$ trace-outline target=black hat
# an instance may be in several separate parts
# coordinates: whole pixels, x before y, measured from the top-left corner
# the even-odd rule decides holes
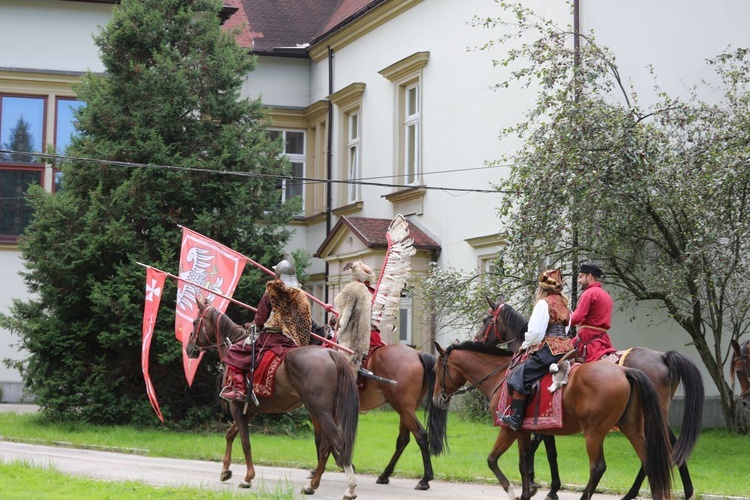
[[[602,276],[603,274],[602,270],[598,266],[592,262],[587,262],[589,263],[581,264],[579,272],[585,274],[592,274],[593,276],[598,278]]]

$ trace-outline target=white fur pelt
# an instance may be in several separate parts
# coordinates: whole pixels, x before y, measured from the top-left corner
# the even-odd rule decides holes
[[[345,286],[334,300],[334,305],[339,314],[337,323],[338,329],[338,343],[354,351],[356,353],[349,355],[350,361],[356,371],[360,368],[362,359],[369,352],[371,324],[371,295],[365,284],[357,281],[353,281]]]

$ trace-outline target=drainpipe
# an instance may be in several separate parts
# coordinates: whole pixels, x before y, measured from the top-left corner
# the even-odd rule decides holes
[[[327,168],[326,199],[326,237],[329,237],[332,227],[332,172],[333,168],[332,163],[332,141],[333,119],[333,108],[329,99],[328,106],[328,124],[326,128],[327,138],[327,152],[326,156]],[[330,96],[333,92],[333,68],[334,52],[332,48],[328,45],[328,95]],[[330,303],[329,296],[329,264],[326,260],[325,269],[325,303]],[[326,324],[328,320],[328,312],[325,312]]]

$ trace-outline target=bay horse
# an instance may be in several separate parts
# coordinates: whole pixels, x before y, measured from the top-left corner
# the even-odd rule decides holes
[[[224,454],[221,481],[231,478],[231,446],[236,434],[240,435],[246,466],[246,474],[239,487],[249,488],[256,475],[252,457],[248,426],[248,419],[259,413],[285,413],[304,405],[310,414],[314,429],[317,454],[317,466],[310,478],[310,482],[301,492],[312,495],[318,487],[329,455],[333,454],[338,465],[343,468],[347,478],[347,486],[343,499],[348,500],[356,498],[356,481],[352,464],[352,457],[358,422],[358,397],[355,377],[346,358],[337,351],[316,346],[304,346],[288,350],[276,373],[274,394],[269,397],[259,397],[257,407],[251,402],[247,403],[248,415],[244,411],[245,403],[233,401],[229,405],[234,422],[226,434],[227,448]],[[205,300],[197,299],[198,311],[186,350],[189,357],[196,358],[202,349],[217,348],[222,359],[227,345],[245,339],[248,332]]]
[[[628,351],[621,362],[624,367],[638,369],[644,372],[656,389],[663,413],[668,416],[671,401],[680,384],[683,385],[685,399],[682,423],[678,439],[669,428],[669,435],[673,448],[673,459],[678,468],[683,485],[686,500],[693,498],[694,490],[687,464],[687,460],[696,445],[701,429],[704,395],[704,388],[701,375],[695,363],[686,356],[678,352],[671,350],[664,353],[643,347],[634,347]],[[523,341],[528,321],[526,317],[522,315],[501,299],[496,303],[487,298],[490,308],[474,340],[489,345],[507,345],[510,350],[515,352]],[[556,460],[556,453],[553,436],[537,434],[532,445],[532,455],[541,442],[544,442],[550,464],[552,484],[559,486],[560,482]],[[631,488],[623,498],[632,499],[637,497],[645,476],[644,468],[640,469]]]
[[[731,342],[733,353],[730,365],[730,372],[732,383],[734,384],[735,375],[739,381],[741,393],[740,396],[741,403],[745,410],[750,411],[750,341],[745,341],[741,346],[736,340],[732,339]]]
[[[544,431],[554,435],[567,435],[583,432],[589,458],[590,476],[581,498],[589,500],[606,469],[603,447],[604,437],[616,425],[628,439],[639,457],[648,477],[652,495],[655,500],[671,497],[671,450],[667,422],[654,387],[642,371],[609,363],[589,363],[580,365],[570,373],[568,383],[563,389],[563,427]],[[474,342],[468,341],[444,349],[436,343],[439,354],[436,370],[438,381],[433,392],[433,400],[436,405],[448,406],[451,398],[467,381],[482,392],[490,401],[490,414],[494,415],[501,393],[498,389],[503,382],[513,355],[510,351]],[[499,434],[487,459],[488,465],[511,498],[517,498],[510,483],[497,464],[499,458],[517,439],[522,482],[522,499],[531,498],[530,463],[530,435],[523,431],[514,431],[507,427],[500,427]]]
[[[359,391],[359,411],[364,412],[383,406],[387,402],[398,414],[400,420],[395,452],[385,469],[378,477],[377,484],[387,484],[402,453],[409,442],[411,433],[420,449],[423,463],[423,476],[415,487],[416,490],[426,490],[430,488],[429,482],[434,477],[431,460],[431,456],[439,455],[447,446],[446,429],[447,411],[432,404],[431,396],[435,383],[435,356],[401,344],[388,344],[373,350],[367,362],[367,369],[381,377],[396,381],[397,385],[370,379],[364,379],[364,389]],[[427,431],[416,416],[416,410],[427,395],[425,412],[427,416]]]

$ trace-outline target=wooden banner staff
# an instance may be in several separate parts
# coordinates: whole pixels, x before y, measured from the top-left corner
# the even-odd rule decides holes
[[[169,277],[191,285],[228,300],[233,303],[242,307],[249,309],[254,312],[257,312],[257,308],[251,306],[203,286],[167,272],[161,270],[152,266],[147,265],[137,261],[137,264],[147,268],[155,269]],[[334,347],[342,350],[350,354],[355,352],[330,340],[311,332],[310,333],[311,336]]]

